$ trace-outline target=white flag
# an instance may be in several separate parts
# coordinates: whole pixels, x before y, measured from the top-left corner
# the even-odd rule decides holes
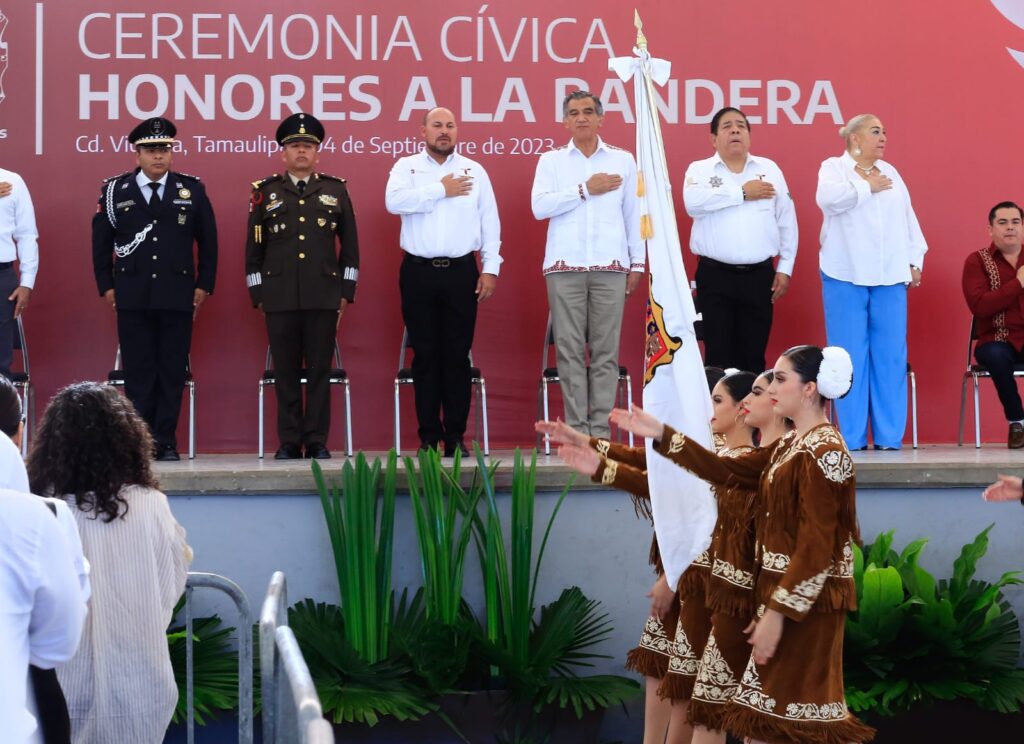
[[[706,448],[713,449],[710,425],[711,401],[693,324],[696,316],[683,261],[658,113],[654,96],[654,82],[663,85],[669,79],[670,63],[650,57],[641,33],[633,57],[611,59],[608,66],[624,81],[634,79],[637,140],[638,186],[642,214],[641,233],[646,240],[650,275],[646,328],[643,408]],[[655,530],[667,580],[673,588],[692,561],[708,547],[717,515],[716,501],[709,485],[654,451],[650,439],[647,443],[647,470]]]

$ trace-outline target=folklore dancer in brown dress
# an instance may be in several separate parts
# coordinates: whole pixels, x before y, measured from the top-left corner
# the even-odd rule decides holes
[[[639,646],[630,652],[626,667],[642,672],[656,660],[659,666],[656,671],[660,680],[657,690],[659,697],[672,701],[671,718],[667,735],[668,744],[689,744],[692,728],[687,720],[687,708],[693,689],[697,666],[711,627],[710,611],[706,607],[706,591],[711,565],[709,555],[706,551],[689,566],[680,579],[675,606],[679,619],[674,631],[652,611]],[[642,499],[649,499],[644,448],[626,448],[598,440],[583,441],[581,437],[564,434],[555,438],[561,445],[558,453],[569,464],[598,483],[627,491]],[[721,451],[733,457],[753,448],[752,429],[744,424],[741,403],[750,391],[754,377],[752,373],[738,372],[722,378],[712,390],[713,416],[710,423],[716,439],[722,442]],[[712,370],[708,381],[721,377]],[[669,655],[666,669],[663,649],[667,649]],[[649,683],[654,681],[653,675],[647,675]]]
[[[756,492],[733,488],[724,483],[716,486],[719,516],[709,550],[712,566],[708,584],[707,606],[711,614],[712,629],[698,667],[688,714],[694,729],[692,744],[725,744],[725,735],[723,721],[726,703],[734,696],[750,656],[750,646],[744,631],[754,613],[755,546],[754,511]],[[769,370],[757,377],[740,407],[746,424],[759,432],[760,447],[769,447],[789,430],[785,418],[778,414],[766,391],[773,379],[773,372]]]
[[[673,643],[680,605],[678,593],[667,584],[655,534],[652,538],[649,560],[657,575],[657,579],[647,596],[651,598],[651,610],[638,645],[628,653],[625,667],[645,677],[645,709],[644,744],[664,744],[672,711],[670,701],[661,699],[657,692],[666,673],[673,650]],[[588,473],[596,482],[631,494],[637,515],[653,519],[646,470],[646,452],[644,447],[629,447],[603,439],[591,438],[577,432],[562,421],[539,421],[534,425],[537,432],[550,436],[555,443],[587,455],[593,461]],[[600,474],[594,475],[599,464],[603,465]],[[606,469],[603,463],[610,463]]]
[[[756,742],[797,742],[811,744],[847,744],[872,740],[874,731],[848,712],[843,689],[842,653],[845,613],[856,608],[852,543],[858,540],[853,461],[839,432],[826,420],[824,402],[848,393],[853,373],[848,353],[837,347],[799,346],[786,351],[776,364],[769,393],[779,413],[793,420],[795,429],[769,446],[735,458],[720,458],[636,407],[632,411],[614,410],[611,417],[616,426],[655,440],[655,450],[709,481],[728,479],[739,488],[758,489],[756,528],[758,572],[755,582],[756,619],[749,625],[752,653],[735,696],[727,704],[723,723],[727,730]]]

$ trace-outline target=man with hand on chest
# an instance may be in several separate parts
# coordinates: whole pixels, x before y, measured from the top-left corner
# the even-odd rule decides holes
[[[93,266],[99,293],[116,311],[126,394],[150,428],[154,441],[154,456],[160,461],[178,461],[176,431],[187,372],[194,315],[214,288],[218,251],[216,223],[212,207],[199,178],[170,170],[176,127],[170,120],[157,116],[140,123],[128,137],[136,151],[137,168],[104,181],[92,227]]]
[[[400,244],[404,254],[399,276],[402,312],[414,354],[412,369],[420,445],[424,449],[444,445],[444,457],[469,454],[463,440],[471,401],[471,370],[469,355],[474,338],[478,304],[494,294],[500,263],[500,225],[495,196],[488,175],[481,165],[457,152],[458,125],[450,109],[436,108],[426,114],[420,131],[426,147],[419,153],[399,159],[390,171],[385,198],[387,211],[402,217]],[[479,251],[482,266],[478,269],[476,255]]]
[[[304,457],[322,459],[331,458],[327,443],[330,420],[330,371],[337,330],[347,304],[353,302],[358,278],[359,256],[355,217],[345,180],[314,171],[325,132],[322,123],[310,114],[296,113],[283,120],[275,133],[287,172],[252,183],[245,260],[248,286],[252,303],[264,313],[274,370],[279,446],[274,459],[289,460]],[[307,376],[305,409],[300,381],[304,370]]]

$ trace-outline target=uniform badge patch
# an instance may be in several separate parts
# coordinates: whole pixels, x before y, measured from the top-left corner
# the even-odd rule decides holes
[[[191,191],[186,188],[180,188],[178,194],[180,199],[186,200],[190,199],[191,195]]]
[[[116,204],[116,208],[119,209],[132,206],[135,204],[135,200],[126,200]]]
[[[187,217],[185,213],[179,213],[178,216],[177,220],[179,225],[185,225],[186,223]]]
[[[713,176],[709,179],[709,183],[712,188],[717,188],[722,186],[723,180],[717,176]]]
[[[327,194],[322,194],[318,196],[320,203],[326,206],[333,207],[338,205],[338,198],[335,196]]]
[[[325,226],[327,221],[326,219],[321,217],[317,219],[318,226],[323,227]]]
[[[279,201],[271,201],[265,208],[265,212],[270,212],[275,210],[283,206],[283,202]],[[271,194],[271,199],[275,198]]]
[[[644,360],[644,385],[648,384],[653,378],[658,367],[672,363],[674,355],[682,346],[682,342],[680,338],[669,335],[665,327],[662,307],[653,296],[653,281],[649,276],[649,298],[647,307],[646,320],[647,340],[645,345]]]

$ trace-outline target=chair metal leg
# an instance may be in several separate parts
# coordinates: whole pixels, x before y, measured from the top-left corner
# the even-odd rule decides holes
[[[196,385],[194,379],[189,384],[189,448],[188,455],[189,459],[195,459],[195,409]]]
[[[626,390],[627,404],[626,409],[631,410],[633,404],[633,400],[631,382],[631,377],[627,374],[625,377]],[[634,447],[634,435],[631,430],[628,434],[628,442],[630,447]]]
[[[346,447],[345,451],[347,457],[352,457],[353,453],[352,423],[351,412],[350,381],[346,378],[344,382],[345,407],[346,427]]]
[[[482,378],[479,383],[480,401],[480,405],[483,422],[483,454],[489,457],[489,436],[488,421],[487,402],[485,382]]]
[[[264,456],[264,381],[260,380],[258,386],[259,389],[258,396],[258,458],[262,459]]]
[[[958,436],[958,446],[963,446],[963,433],[965,421],[965,415],[967,388],[967,383],[969,375],[965,373],[962,380],[961,401]]]
[[[546,381],[542,381],[542,396],[544,420],[549,421],[550,420],[549,407],[549,400],[548,385]],[[550,435],[546,434],[544,436],[544,451],[545,455],[550,455]]]
[[[400,399],[399,395],[400,387],[400,383],[396,378],[394,385],[394,446],[396,453],[400,455],[401,451],[400,442],[400,412],[399,405]]]
[[[975,436],[976,444],[976,448],[980,449],[981,445],[980,432],[980,407],[979,384],[979,379],[977,375],[973,375],[974,399]]]
[[[911,399],[912,421],[913,449],[918,449],[918,431],[917,408],[917,399],[916,376],[912,370],[909,374],[911,385]]]

